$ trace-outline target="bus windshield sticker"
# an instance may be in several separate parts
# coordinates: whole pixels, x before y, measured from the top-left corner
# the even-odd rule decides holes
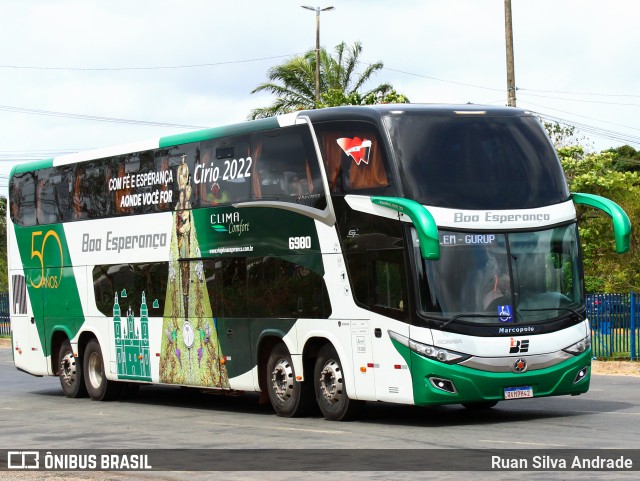
[[[502,322],[512,322],[513,320],[513,315],[512,306],[510,305],[499,305],[497,307],[499,320]]]
[[[366,139],[360,139],[358,136],[353,138],[338,138],[336,143],[341,147],[345,154],[353,158],[357,165],[359,166],[361,162],[369,165],[369,158],[371,150],[372,142]]]

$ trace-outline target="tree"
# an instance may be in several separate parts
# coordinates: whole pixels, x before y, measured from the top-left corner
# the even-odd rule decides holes
[[[608,216],[588,207],[577,206],[577,210],[584,261],[585,285],[587,292],[626,292],[640,289],[640,258],[638,254],[638,234],[632,230],[631,248],[629,253],[622,255],[615,254],[611,221]],[[582,147],[574,146],[560,149],[558,151],[571,191],[596,194],[609,198],[619,204],[629,216],[633,227],[640,224],[640,175],[636,172],[615,170],[615,153],[608,151],[585,155]]]
[[[632,147],[628,145],[606,150],[613,155],[613,165],[616,170],[621,171],[631,171],[640,172],[640,151],[637,151]]]
[[[316,61],[315,50],[311,50],[303,55],[297,56],[269,69],[267,73],[269,81],[259,85],[250,93],[268,92],[277,96],[271,106],[254,109],[249,115],[250,119],[263,118],[300,110],[339,105],[362,105],[387,102],[409,102],[405,96],[397,93],[389,83],[383,83],[368,91],[360,91],[369,80],[384,67],[381,61],[369,65],[360,73],[356,73],[356,69],[360,62],[359,58],[363,49],[360,42],[355,42],[350,48],[343,42],[335,47],[335,55],[331,55],[323,47],[320,52],[320,87],[321,97],[320,104],[316,106],[315,91],[315,81]]]

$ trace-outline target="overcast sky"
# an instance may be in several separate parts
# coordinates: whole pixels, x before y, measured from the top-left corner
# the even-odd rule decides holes
[[[0,195],[6,196],[7,177],[12,166],[27,158],[47,158],[64,152],[96,148],[184,132],[185,128],[75,118],[81,116],[203,127],[244,121],[251,109],[272,103],[267,94],[251,95],[251,90],[266,79],[267,68],[315,47],[315,13],[299,7],[311,0],[230,0],[0,0],[0,126]],[[594,149],[599,150],[628,143],[640,150],[640,30],[638,26],[640,3],[632,0],[512,0],[516,79],[518,106],[585,126]],[[374,79],[375,83],[389,82],[413,102],[506,104],[504,0],[329,0],[315,5],[336,7],[321,15],[321,45],[333,49],[339,42],[363,42],[363,62],[384,61],[385,68]]]

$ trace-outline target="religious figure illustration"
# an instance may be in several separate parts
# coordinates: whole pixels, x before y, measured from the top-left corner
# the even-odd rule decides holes
[[[164,314],[160,364],[160,382],[184,385],[229,388],[228,375],[218,338],[201,260],[192,261],[201,257],[196,231],[191,212],[191,178],[184,154],[177,173],[179,193],[173,216],[173,226],[170,247],[169,274]]]

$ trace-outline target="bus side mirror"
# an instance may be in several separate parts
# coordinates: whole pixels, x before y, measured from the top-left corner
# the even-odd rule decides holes
[[[371,198],[371,203],[394,210],[409,217],[414,225],[417,233],[422,257],[429,260],[438,260],[440,257],[440,250],[438,230],[435,220],[429,211],[421,204],[415,201],[405,198],[375,196]]]
[[[587,205],[603,211],[609,215],[612,219],[617,253],[623,253],[628,252],[630,245],[631,224],[629,218],[623,209],[616,203],[606,198],[594,194],[578,193],[572,193],[571,195],[575,204]]]

